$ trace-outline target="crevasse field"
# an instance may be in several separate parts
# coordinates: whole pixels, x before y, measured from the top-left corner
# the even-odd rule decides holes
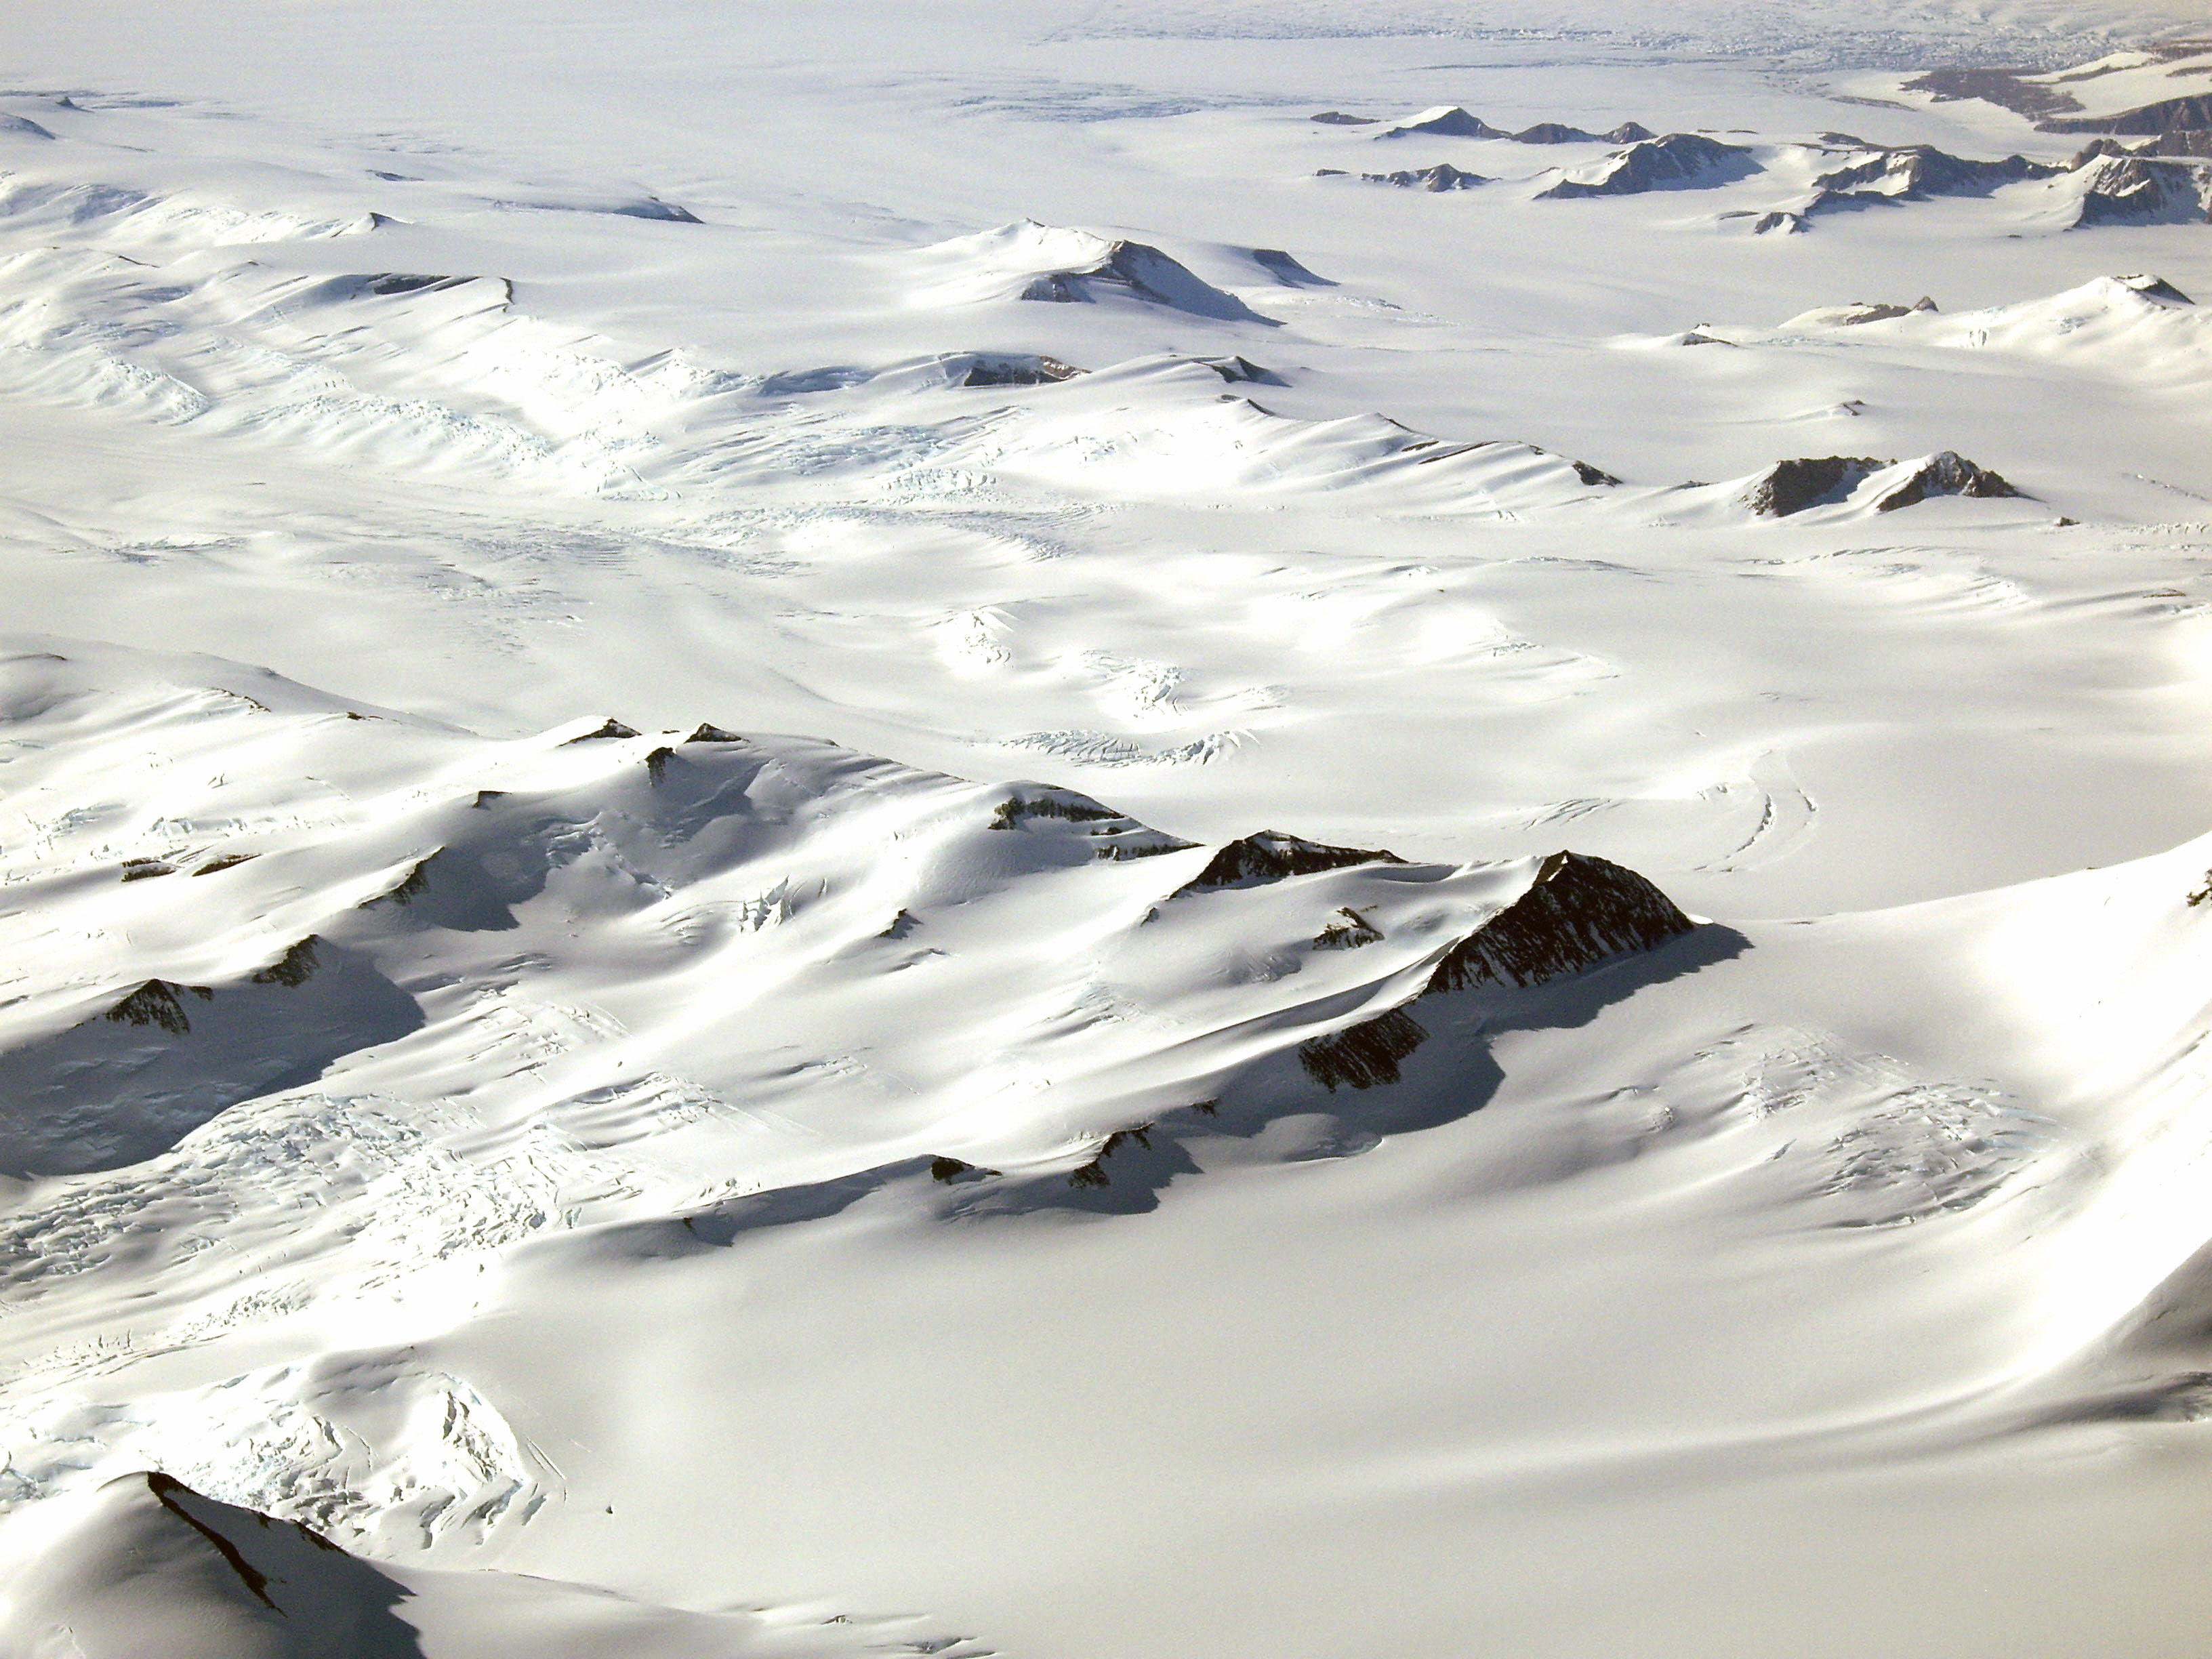
[[[2189,1659],[2212,1638],[2212,16],[2190,0],[16,0],[0,39],[0,1659]]]

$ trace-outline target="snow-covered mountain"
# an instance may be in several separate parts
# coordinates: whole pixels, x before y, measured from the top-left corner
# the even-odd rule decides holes
[[[2170,1657],[2199,1641],[2211,1403],[2212,726],[2209,40],[2179,0],[1595,5],[1370,3],[539,8],[34,2],[10,15],[0,148],[0,1659],[230,1656],[1310,1656]]]

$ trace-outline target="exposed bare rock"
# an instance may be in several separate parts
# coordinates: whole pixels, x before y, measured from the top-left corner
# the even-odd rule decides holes
[[[1441,106],[1421,112],[1404,125],[1392,128],[1377,137],[1386,139],[1413,136],[1456,137],[1476,138],[1504,138],[1511,136],[1503,130],[1492,126],[1465,109],[1458,106]]]
[[[1030,787],[998,803],[988,826],[994,830],[1014,830],[1037,820],[1054,820],[1085,825],[1083,834],[1091,840],[1091,856],[1097,860],[1121,861],[1187,850],[1197,845],[1158,830],[1074,791]]]
[[[1979,99],[2031,118],[2078,110],[2082,106],[2072,94],[2053,87],[2033,82],[2021,78],[2031,71],[2000,69],[1946,69],[1931,71],[1904,83],[1904,89],[1928,92],[1937,102]]]
[[[1448,952],[1431,978],[1429,992],[1445,992],[1480,984],[1535,985],[1583,970],[1619,954],[1652,949],[1692,930],[1694,925],[1657,887],[1638,873],[1601,858],[1562,850],[1546,859],[1528,890]]]
[[[1189,270],[1156,247],[1128,240],[1114,240],[1097,261],[1079,270],[1049,271],[1033,277],[1017,296],[1023,300],[1060,303],[1090,303],[1108,294],[1117,294],[1194,314],[1221,319],[1272,324],[1232,295],[1204,282]]]
[[[1915,504],[1933,495],[1954,495],[1977,498],[2016,498],[2022,493],[1998,474],[1947,450],[1930,456],[1904,480],[1885,491],[1875,503],[1875,511],[1887,513]]]
[[[1247,383],[1275,386],[1285,386],[1291,384],[1279,374],[1241,356],[1234,356],[1224,358],[1208,358],[1194,360],[1218,374],[1224,381],[1231,383]]]
[[[1540,198],[1559,199],[1639,193],[1689,181],[1723,182],[1750,170],[1750,150],[1696,134],[1677,133],[1632,144],[1612,156],[1582,178],[1567,177],[1540,193]]]
[[[1086,372],[1050,356],[1002,355],[978,356],[957,385],[965,388],[1040,385],[1066,381]]]
[[[1599,136],[1555,122],[1536,124],[1511,136],[1515,142],[1533,144],[1552,144],[1600,142]]]
[[[1252,260],[1284,285],[1297,287],[1335,287],[1336,283],[1311,271],[1285,249],[1255,248],[1249,251]]]
[[[107,1011],[105,1018],[111,1022],[141,1026],[155,1026],[175,1035],[189,1034],[191,1024],[178,993],[188,990],[203,1000],[210,1000],[213,992],[206,988],[174,985],[157,978],[147,981]]]
[[[2212,180],[2186,162],[2148,161],[2132,156],[2104,158],[2090,163],[2088,187],[2081,198],[2077,228],[2113,223],[2171,222],[2202,222],[2212,217]]]
[[[1379,124],[1375,118],[1364,118],[1338,111],[1328,111],[1315,114],[1308,118],[1316,123],[1334,125],[1361,125]]]
[[[1404,864],[1405,860],[1387,851],[1345,848],[1314,842],[1278,832],[1264,831],[1229,842],[1221,848],[1198,876],[1180,889],[1176,895],[1259,884],[1294,876],[1370,863]]]
[[[1490,182],[1486,177],[1465,172],[1446,163],[1424,169],[1360,175],[1364,182],[1437,192],[1468,189]]]
[[[1761,516],[1784,517],[1813,507],[1838,502],[1850,496],[1875,474],[1898,469],[1900,463],[1864,457],[1798,458],[1780,462],[1762,477],[1744,498],[1747,505]],[[1933,454],[1888,483],[1872,504],[1878,512],[1890,512],[1939,495],[1983,498],[2016,497],[2021,493],[1998,474],[1948,451]]]
[[[1409,1056],[1428,1038],[1430,1032],[1402,1007],[1299,1046],[1298,1057],[1307,1074],[1334,1093],[1340,1085],[1364,1090],[1400,1081],[1400,1063]]]
[[[2051,176],[2063,169],[2014,155],[1993,161],[1957,156],[1925,144],[1886,149],[1868,160],[1821,175],[1814,181],[1819,192],[1813,209],[1844,202],[1881,198],[1896,201],[1925,199],[1929,196],[1986,191],[2010,183]]]
[[[2154,274],[2142,273],[2118,276],[2113,280],[2145,298],[2169,305],[2192,306],[2193,300],[2165,278]]]
[[[566,741],[568,745],[594,741],[632,738],[641,735],[636,730],[611,717],[599,726]]]
[[[2099,133],[2121,135],[2157,135],[2177,131],[2212,130],[2212,93],[2163,100],[2115,114],[2045,120],[2039,124],[2039,131],[2063,133]]]

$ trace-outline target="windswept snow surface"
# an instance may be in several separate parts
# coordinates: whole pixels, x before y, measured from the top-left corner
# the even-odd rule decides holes
[[[2199,8],[2156,0],[1450,4],[1408,0],[599,7],[29,0],[0,45],[0,1659],[790,1656],[1619,1659],[2176,1659],[2212,1613],[2212,48]]]

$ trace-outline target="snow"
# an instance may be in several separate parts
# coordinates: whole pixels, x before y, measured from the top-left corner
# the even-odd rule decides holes
[[[2206,1620],[2212,748],[2209,161],[2081,153],[2081,126],[2203,90],[2202,15],[2164,0],[1444,6],[1416,0],[696,8],[40,3],[16,9],[0,118],[0,1656],[1160,1655],[2142,1656],[2191,1651]]]

